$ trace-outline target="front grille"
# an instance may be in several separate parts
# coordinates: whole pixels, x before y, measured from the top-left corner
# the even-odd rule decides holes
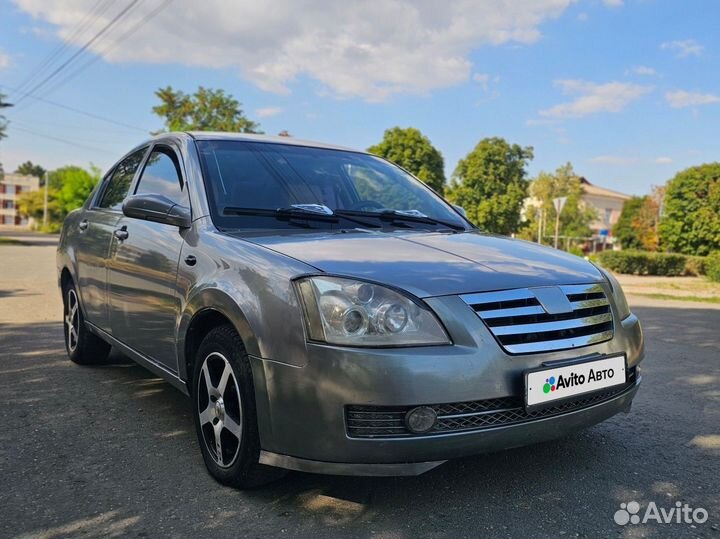
[[[469,305],[483,321],[503,348],[510,354],[520,354],[537,353],[582,347],[610,340],[613,336],[613,321],[611,309],[607,296],[599,284],[571,285],[558,287],[567,299],[571,310],[554,314],[548,313],[530,288],[462,295],[461,299]]]
[[[438,417],[434,428],[421,436],[430,436],[469,431],[475,431],[517,424],[564,414],[582,409],[608,400],[621,394],[633,387],[636,380],[635,368],[630,368],[626,384],[539,409],[529,411],[525,409],[523,399],[519,397],[509,397],[457,403],[431,405]],[[420,436],[407,429],[405,425],[405,416],[412,406],[356,406],[345,407],[347,435],[354,438],[388,438]]]

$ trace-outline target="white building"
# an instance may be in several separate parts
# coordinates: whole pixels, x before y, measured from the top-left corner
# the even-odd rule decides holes
[[[17,200],[22,193],[40,190],[39,179],[38,177],[7,173],[0,180],[0,227],[7,228],[29,228],[32,224],[32,220],[20,216],[17,212]]]
[[[597,186],[591,183],[586,178],[580,178],[583,189],[582,199],[585,204],[595,209],[598,218],[590,224],[594,240],[603,240],[603,235],[610,244],[614,243],[611,233],[613,225],[618,221],[624,204],[632,196],[615,191]]]

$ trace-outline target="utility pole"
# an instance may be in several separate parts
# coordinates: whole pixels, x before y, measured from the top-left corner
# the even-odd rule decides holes
[[[553,204],[555,208],[556,212],[555,237],[554,235],[554,248],[557,249],[558,247],[559,231],[559,227],[560,215],[565,204],[567,200],[567,197],[559,197],[553,199]]]
[[[44,174],[44,195],[43,218],[43,229],[47,229],[48,221],[48,199],[49,179],[47,170]]]

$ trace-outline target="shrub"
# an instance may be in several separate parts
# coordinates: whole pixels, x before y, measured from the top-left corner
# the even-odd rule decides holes
[[[684,273],[684,275],[699,276],[706,274],[705,264],[706,264],[707,257],[701,256],[696,256],[689,255],[687,258]]]
[[[685,271],[688,256],[680,254],[649,252],[629,250],[623,251],[605,251],[598,254],[598,260],[599,264],[615,272],[640,275],[675,276],[682,275]]]
[[[712,281],[720,282],[720,251],[716,251],[706,257],[705,264],[705,269],[707,277]]]

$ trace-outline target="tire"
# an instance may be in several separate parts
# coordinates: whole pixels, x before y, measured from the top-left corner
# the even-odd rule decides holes
[[[193,415],[200,448],[208,471],[221,484],[241,489],[258,487],[278,478],[285,474],[284,470],[259,464],[260,447],[252,372],[245,348],[238,334],[230,324],[213,328],[202,341],[195,357],[192,384]]]
[[[67,354],[70,360],[77,364],[84,365],[94,365],[106,362],[110,352],[111,346],[86,328],[82,309],[79,303],[79,296],[73,283],[69,280],[63,287],[63,323],[65,343]]]

